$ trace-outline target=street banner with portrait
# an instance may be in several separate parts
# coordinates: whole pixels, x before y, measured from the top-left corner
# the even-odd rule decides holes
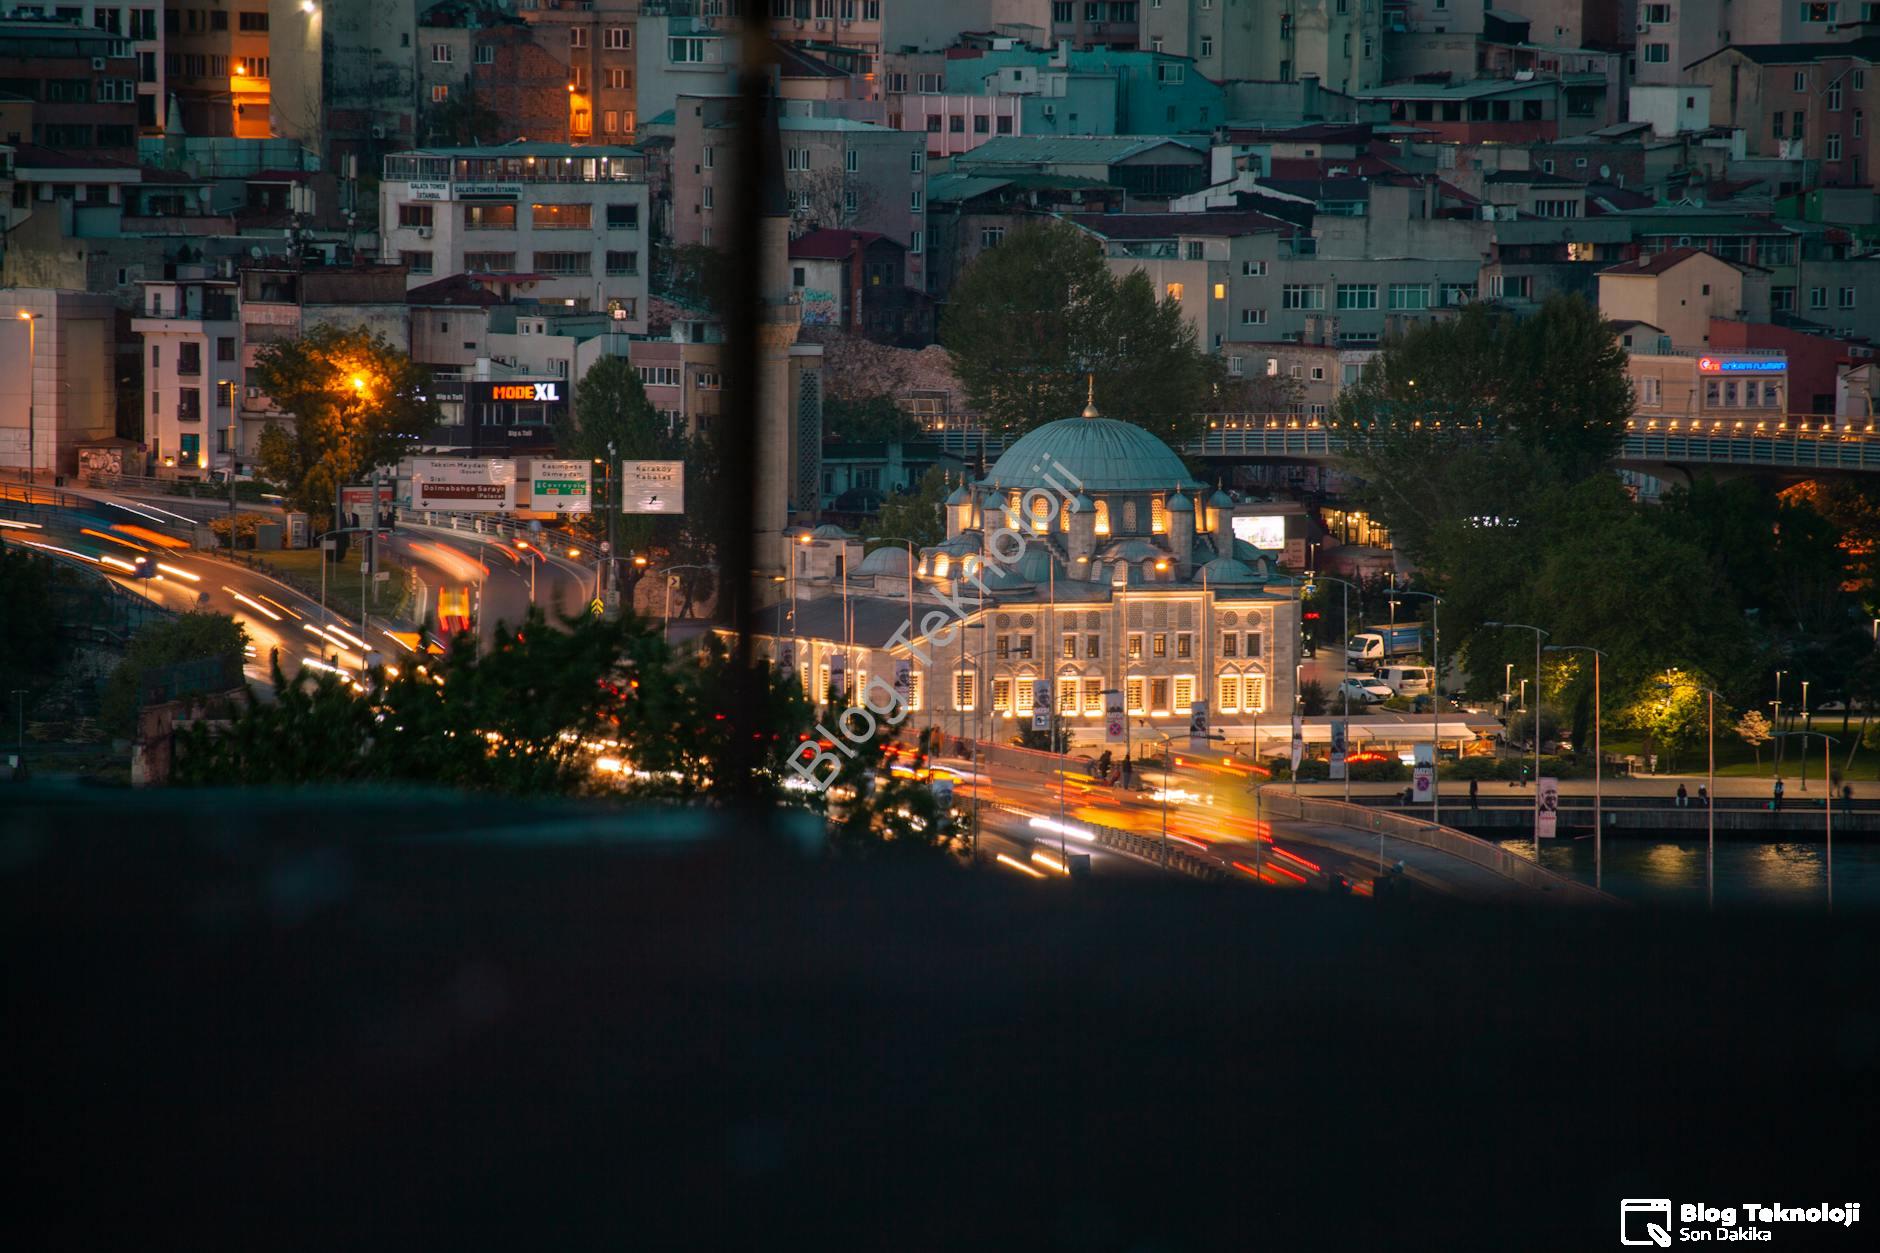
[[[1052,714],[1051,706],[1052,696],[1052,686],[1050,680],[1036,678],[1033,682],[1033,695],[1031,729],[1035,731],[1046,731],[1050,729]]]
[[[1559,802],[1559,792],[1558,779],[1554,777],[1544,777],[1537,780],[1536,796],[1535,826],[1537,839],[1556,839]]]
[[[1292,734],[1290,756],[1290,767],[1296,776],[1303,758],[1304,750],[1303,716],[1295,713],[1292,717]]]
[[[1208,701],[1198,700],[1191,703],[1191,714],[1188,734],[1190,750],[1197,750],[1205,748],[1210,738]]]
[[[1347,772],[1347,749],[1348,721],[1344,719],[1333,719],[1330,724],[1330,765],[1329,778],[1334,781],[1343,780]]]

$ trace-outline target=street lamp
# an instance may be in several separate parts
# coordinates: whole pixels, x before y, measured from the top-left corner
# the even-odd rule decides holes
[[[698,570],[715,568],[704,564],[687,563],[664,567],[653,573],[666,575],[665,608],[661,639],[669,644],[670,610],[671,591],[675,581],[674,572],[682,570]],[[791,621],[794,629],[794,613]],[[800,657],[797,664],[801,664]]]
[[[1528,630],[1535,633],[1535,679],[1536,699],[1533,712],[1533,744],[1534,771],[1533,780],[1537,798],[1539,790],[1540,768],[1542,693],[1541,688],[1541,665],[1542,639],[1551,637],[1549,632],[1532,625],[1489,621],[1483,626],[1504,629]],[[1539,859],[1539,814],[1536,810],[1533,842],[1535,858]]]
[[[1803,731],[1776,732],[1777,736],[1815,737],[1823,740],[1824,774],[1830,784],[1826,791],[1825,809],[1826,813],[1826,874],[1827,902],[1830,913],[1833,905],[1832,852],[1832,812],[1833,792],[1831,784],[1831,750],[1829,746],[1839,741],[1823,732]],[[1805,742],[1803,772],[1805,774]]]
[[[1585,651],[1595,656],[1595,784],[1594,807],[1595,842],[1595,887],[1600,890],[1603,885],[1603,829],[1602,798],[1603,753],[1601,723],[1601,664],[1605,655],[1604,651],[1591,646],[1579,645],[1548,645],[1545,651],[1556,652]],[[1709,794],[1714,804],[1714,708],[1713,704],[1712,746],[1712,767]]]
[[[1505,663],[1504,672],[1504,683],[1502,707],[1502,714],[1505,719],[1509,713],[1509,705],[1512,698],[1512,673],[1513,663]]]
[[[36,427],[34,364],[36,360],[36,324],[42,315],[21,309],[16,316],[27,323],[29,339],[29,348],[26,372],[28,396],[28,433],[29,437],[28,470],[28,482],[37,482]]]
[[[1347,721],[1346,733],[1349,737],[1348,719],[1350,715],[1349,700],[1349,651],[1348,594],[1353,588],[1352,584],[1340,578],[1308,573],[1308,587],[1310,591],[1313,584],[1320,579],[1338,584],[1341,588],[1341,689],[1344,717]],[[1347,760],[1344,771],[1344,802],[1350,803],[1351,772]],[[1345,753],[1349,759],[1349,745]]]
[[[1440,827],[1440,742],[1441,686],[1439,620],[1439,608],[1443,598],[1434,593],[1406,590],[1394,595],[1424,597],[1432,602],[1431,639],[1433,680],[1431,696],[1432,720],[1432,824]]]
[[[1708,767],[1706,791],[1707,803],[1707,852],[1706,871],[1707,907],[1714,907],[1714,807],[1716,795],[1715,786],[1715,704],[1721,695],[1712,688],[1699,684],[1684,684],[1707,696],[1708,752]],[[1680,685],[1668,680],[1666,688],[1674,688]]]

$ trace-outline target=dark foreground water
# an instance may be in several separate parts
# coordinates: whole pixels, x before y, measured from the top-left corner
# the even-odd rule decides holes
[[[1715,846],[1715,899],[1718,905],[1827,906],[1827,847],[1825,842],[1750,842],[1720,839]],[[1615,895],[1637,902],[1701,906],[1705,899],[1705,841],[1681,835],[1677,837],[1609,839],[1604,846],[1604,888]],[[1835,907],[1880,909],[1880,844],[1836,841],[1833,858]],[[1590,883],[1594,877],[1594,841],[1590,838],[1543,842],[1540,861],[1545,867]],[[1527,855],[1532,849],[1531,839],[1500,840],[1501,846]]]

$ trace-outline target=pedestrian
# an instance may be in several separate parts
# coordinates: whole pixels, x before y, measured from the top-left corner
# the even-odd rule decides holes
[[[1699,784],[1697,796],[1700,806],[1707,809],[1710,808],[1711,802],[1707,789],[1707,785]]]
[[[1853,790],[1850,784],[1843,784],[1841,791],[1842,798],[1845,804],[1851,804],[1853,800]]]
[[[1478,802],[1479,780],[1471,779],[1469,785],[1469,803],[1471,811],[1478,809]]]
[[[1680,808],[1688,807],[1688,801],[1689,799],[1686,787],[1683,783],[1680,783],[1676,792],[1676,806]]]
[[[1779,812],[1782,808],[1784,793],[1784,783],[1779,775],[1774,779],[1772,805],[1774,810]]]

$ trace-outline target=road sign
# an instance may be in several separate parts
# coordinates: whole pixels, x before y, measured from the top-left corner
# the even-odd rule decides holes
[[[633,514],[679,514],[684,512],[684,462],[676,460],[624,461],[621,465],[620,507],[622,512]]]
[[[515,469],[514,462],[503,459],[414,458],[409,462],[412,506],[416,509],[449,512],[507,512],[513,508]]]
[[[1108,689],[1103,692],[1105,715],[1105,738],[1107,743],[1120,743],[1125,740],[1127,727],[1124,706],[1124,693],[1117,689]]]
[[[591,481],[592,463],[587,460],[544,460],[533,462],[530,475],[532,509],[560,513],[588,513],[591,507]]]
[[[605,605],[602,599],[597,597],[590,602],[589,606],[589,610],[591,614],[598,617],[603,615],[605,611]]]

